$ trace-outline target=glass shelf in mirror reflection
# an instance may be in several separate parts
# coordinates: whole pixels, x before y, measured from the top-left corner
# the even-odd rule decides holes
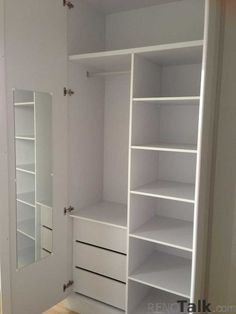
[[[53,158],[52,153],[52,95],[48,93],[25,90],[16,89],[13,91],[14,107],[15,133],[15,162],[16,184],[16,209],[17,223],[16,227],[17,249],[17,268],[19,269],[27,266],[51,255],[53,251],[53,212],[52,195],[53,175],[52,162]]]

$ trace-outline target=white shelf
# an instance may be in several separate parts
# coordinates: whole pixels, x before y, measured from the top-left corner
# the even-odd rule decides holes
[[[167,181],[155,181],[157,182],[150,183],[137,188],[131,191],[132,194],[134,194],[150,196],[162,198],[194,203],[195,185],[186,183]]]
[[[93,53],[81,54],[68,56],[70,61],[76,61],[82,64],[99,71],[129,70],[131,61],[131,55],[134,53],[138,55],[142,56],[154,62],[161,64],[177,64],[200,63],[202,58],[203,40],[195,41],[184,42],[146,47],[135,48],[119,50],[109,51],[104,51]]]
[[[152,287],[160,289],[164,291],[176,294],[180,296],[189,298],[190,294],[191,276],[191,260],[184,258],[160,252],[157,252],[152,255],[140,266],[129,276],[129,279],[141,283],[145,284]]]
[[[22,193],[17,195],[17,201],[18,201],[25,204],[30,206],[35,207],[35,192],[29,192],[27,193]]]
[[[131,146],[132,149],[137,150],[144,150],[161,151],[174,152],[187,153],[196,154],[197,152],[197,147],[196,145],[184,144],[166,144],[162,143],[164,144],[146,145],[135,145]]]
[[[17,231],[30,238],[33,240],[35,240],[35,219],[30,219],[26,220],[23,221],[19,222],[18,221],[17,227]]]
[[[176,305],[176,304],[179,299],[179,297],[175,295],[158,290],[151,289],[151,290],[148,294],[135,309],[132,313],[133,314],[147,314],[147,309],[149,308],[150,304],[153,305],[162,304],[167,306],[170,305]],[[170,309],[172,309],[171,314],[180,314],[180,309],[175,306],[174,306]],[[163,306],[163,311],[159,311],[159,308],[158,310],[158,314],[166,314],[170,313],[167,307],[166,311]],[[187,313],[186,308],[185,306],[185,311],[182,313]],[[153,314],[155,313],[154,311]]]
[[[82,65],[88,66],[90,71],[91,70],[95,72],[103,72],[126,71],[130,71],[131,67],[131,54],[130,52],[125,50],[124,51],[120,51],[102,52],[85,54],[79,55],[70,56],[69,59],[71,61],[77,61]]]
[[[133,101],[139,103],[149,103],[159,105],[199,105],[200,99],[200,97],[198,96],[189,96],[185,97],[159,97],[141,98],[133,98]]]
[[[23,165],[18,165],[16,166],[16,170],[19,171],[31,174],[35,174],[35,165],[33,164],[21,164]]]
[[[44,207],[52,208],[52,200],[41,200],[43,201],[39,200],[41,201],[36,201],[37,204],[41,206],[46,206]]]
[[[71,214],[71,217],[76,218],[87,220],[114,226],[121,228],[127,228],[127,206],[122,204],[114,203],[104,201],[84,209],[76,211]]]
[[[192,251],[193,233],[193,223],[187,221],[159,216],[153,217],[130,234],[131,237],[149,241],[152,242],[188,251]]]
[[[21,106],[25,107],[26,106],[31,106],[29,107],[34,106],[35,103],[33,102],[15,102],[14,105],[17,106]]]
[[[35,137],[32,135],[19,135],[14,137],[19,140],[20,140],[35,141]]]

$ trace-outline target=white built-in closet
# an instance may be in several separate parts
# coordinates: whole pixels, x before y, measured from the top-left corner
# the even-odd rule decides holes
[[[198,236],[199,195],[201,159],[203,113],[204,103],[204,70],[206,59],[207,29],[204,33],[205,9],[205,1],[167,1],[159,5],[123,12],[110,12],[112,5],[108,2],[87,1],[76,4],[69,14],[69,85],[75,93],[69,101],[70,137],[70,186],[69,193],[72,205],[78,210],[71,214],[74,220],[73,248],[74,252],[73,265],[74,290],[78,295],[68,299],[72,309],[81,308],[82,313],[95,305],[105,313],[154,313],[158,303],[173,303],[181,299],[194,300],[199,290],[196,269],[197,259],[205,253],[197,251],[199,247]],[[80,304],[74,306],[75,300]]]
[[[24,145],[28,162],[20,160],[15,170],[14,165],[14,146],[10,141],[10,175],[11,197],[17,192],[17,203],[21,212],[31,214],[21,221],[16,220],[14,200],[11,206],[12,221],[16,221],[18,236],[23,237],[30,235],[32,258],[31,265],[15,272],[16,253],[11,250],[12,260],[13,314],[38,314],[51,305],[67,297],[66,307],[83,314],[144,314],[157,313],[158,305],[163,304],[162,313],[180,313],[180,309],[175,303],[179,300],[193,301],[204,296],[204,277],[210,165],[216,81],[220,2],[205,0],[82,0],[60,1],[24,0],[23,8],[14,0],[7,2],[7,43],[8,101],[11,102],[12,88],[35,91],[48,92],[52,98],[52,143],[48,143],[52,151],[51,176],[53,191],[43,190],[54,196],[49,205],[37,197],[37,160],[33,152],[34,142],[37,138],[33,132],[35,103],[15,104],[16,115],[20,118],[27,119],[27,138],[17,134],[15,139],[11,130],[9,138],[16,141],[16,146]],[[49,206],[52,213],[52,237],[49,257],[35,263],[35,246],[38,207]],[[31,187],[33,200],[27,202],[21,198],[22,193],[14,190],[14,172],[22,183],[19,188]],[[36,301],[23,302],[31,294]],[[11,125],[13,108],[7,113]],[[24,50],[20,44],[20,40],[24,42]],[[42,126],[41,131],[50,132]],[[12,248],[17,244],[12,240]],[[48,160],[44,154],[43,161]]]

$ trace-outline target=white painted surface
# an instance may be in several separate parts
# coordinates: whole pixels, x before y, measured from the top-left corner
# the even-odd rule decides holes
[[[147,0],[149,1],[145,2],[142,0],[132,0],[132,2],[131,2],[124,0],[118,0],[120,1],[112,0],[86,0],[86,2],[95,8],[107,14],[113,13],[121,11],[125,11],[139,8],[143,8],[147,6],[157,5],[170,2],[179,1],[181,0]]]
[[[104,119],[104,151],[103,174],[103,199],[109,201],[127,204],[128,164],[128,143],[129,121],[129,108],[130,86],[130,75],[120,75],[107,78],[105,82],[105,96]]]
[[[74,269],[74,291],[90,297],[94,299],[124,310],[125,308],[125,293],[126,285],[122,283],[113,280],[97,275],[78,269]]]
[[[148,288],[142,284],[130,281],[130,285],[129,292],[130,293],[129,308],[128,312],[132,314],[144,314],[149,312],[151,313],[157,311],[163,310],[162,314],[166,313],[165,309],[165,305],[169,306],[167,311],[171,311],[171,313],[175,314],[179,314],[179,308],[180,307],[176,306],[177,302],[180,298],[179,296],[156,289],[152,288]],[[184,313],[187,313],[187,310],[185,309]],[[181,301],[185,299],[181,297]]]
[[[125,255],[116,253],[103,249],[77,242],[74,247],[76,248],[74,253],[75,257],[74,263],[75,267],[80,267],[111,278],[124,282],[126,282],[126,266],[127,258]]]
[[[96,313],[97,314],[124,314],[125,312],[101,302],[95,300],[77,293],[72,293],[64,302],[65,306],[71,310],[76,312],[80,311],[80,313],[92,314]]]
[[[113,226],[85,220],[81,219],[74,219],[74,240],[76,240],[112,250],[123,253],[127,254],[127,233],[126,229]]]
[[[131,193],[136,194],[153,196],[163,198],[183,201],[193,203],[194,201],[194,185],[192,184],[187,184],[175,182],[162,181],[158,181],[156,182],[150,183],[132,190]]]
[[[236,276],[235,267],[236,263],[235,248],[235,216],[235,188],[236,180],[235,173],[236,147],[235,128],[236,124],[235,87],[235,78],[236,62],[235,58],[236,44],[235,40],[236,26],[235,13],[236,15],[236,4],[234,0],[224,1],[225,7],[225,19],[222,28],[224,38],[221,47],[221,53],[220,86],[218,105],[217,128],[215,131],[215,142],[216,146],[214,151],[215,155],[214,172],[212,179],[214,183],[214,191],[210,219],[210,232],[208,257],[210,261],[208,265],[208,300],[215,306],[219,304],[235,304],[236,285],[235,284]]]
[[[147,150],[160,151],[173,152],[192,153],[197,153],[197,149],[196,146],[192,145],[185,145],[187,144],[180,145],[170,144],[166,144],[162,143],[164,144],[153,145],[141,146],[142,145],[132,146],[132,149],[139,150]]]
[[[39,314],[67,296],[63,291],[63,284],[72,278],[72,258],[69,254],[68,239],[68,218],[64,216],[63,207],[68,206],[67,199],[67,129],[67,115],[66,100],[63,96],[63,88],[66,84],[66,74],[67,70],[66,63],[67,56],[66,37],[66,11],[60,1],[54,0],[49,2],[42,0],[37,1],[27,0],[20,1],[10,0],[5,2],[6,6],[6,56],[8,124],[8,156],[10,171],[9,175],[10,199],[10,223],[11,270],[12,314],[19,314],[32,313]],[[54,170],[54,221],[55,225],[54,236],[54,254],[48,258],[16,272],[16,221],[14,169],[14,162],[13,97],[13,88],[24,89],[34,91],[53,92],[53,140]]]
[[[76,61],[96,69],[105,70],[109,70],[111,71],[116,69],[125,70],[129,69],[129,65],[131,54],[134,53],[154,63],[162,65],[190,64],[199,63],[202,57],[202,53],[203,41],[201,40],[190,41],[164,44],[142,47],[137,48],[137,47],[126,49],[105,51],[89,53],[69,55],[69,61]]]
[[[44,227],[41,227],[41,244],[42,248],[43,248],[50,252],[53,252],[53,242],[52,244],[53,238],[53,231],[48,229]]]
[[[105,46],[105,17],[103,14],[99,14],[96,10],[92,9],[84,0],[74,1],[75,6],[74,6],[73,10],[69,10],[67,14],[68,18],[67,27],[67,39],[68,51],[69,55],[74,54],[82,53],[93,52],[104,50]]]
[[[53,215],[52,208],[44,205],[38,205],[42,208],[40,208],[41,218],[41,225],[43,225],[49,228],[53,229]]]
[[[130,235],[132,237],[138,238],[161,244],[168,246],[174,247],[185,250],[191,251],[192,249],[193,228],[193,224],[189,222],[176,219],[167,218],[159,216],[155,216],[133,231]]]
[[[143,283],[149,286],[153,287],[188,298],[190,295],[191,273],[191,260],[164,253],[156,252],[151,255],[140,265],[136,268],[130,273],[129,278],[137,282]]]
[[[127,207],[128,206],[117,203],[109,202],[104,202],[104,201],[96,204],[83,209],[72,213],[70,216],[74,218],[83,219],[85,220],[103,224],[111,225],[112,226],[126,229],[127,227]]]
[[[193,96],[189,96],[187,97],[161,97],[143,98],[134,98],[133,100],[134,102],[151,103],[158,105],[181,105],[185,104],[192,105],[198,105],[199,103],[200,97]]]
[[[67,186],[66,169],[67,148],[66,139],[66,109],[60,95],[66,82],[65,76],[66,70],[63,65],[66,60],[65,39],[62,35],[66,29],[64,8],[54,10],[58,3],[52,2],[48,3],[40,1],[25,0],[23,7],[14,0],[10,0],[7,5],[8,9],[8,34],[16,34],[9,37],[8,48],[10,58],[8,62],[9,72],[14,69],[15,77],[8,82],[10,87],[19,87],[54,92],[55,114],[54,153],[57,158],[55,168],[56,195],[55,238],[55,255],[19,274],[14,274],[15,268],[12,264],[13,283],[14,313],[36,312],[34,306],[48,305],[64,296],[61,291],[62,284],[71,279],[71,262],[66,249],[66,224],[62,209],[66,204],[66,187],[70,189],[69,196],[70,203],[78,209],[102,200],[104,172],[104,156],[116,157],[109,154],[104,154],[104,118],[115,102],[110,105],[110,99],[121,97],[116,90],[103,106],[107,95],[104,80],[95,78],[86,78],[86,72],[90,67],[71,64],[70,69],[69,87],[75,91],[75,96],[70,99],[69,104],[70,135],[69,150],[70,158],[69,165],[70,181]],[[70,54],[84,53],[108,49],[117,49],[180,41],[202,39],[203,22],[203,1],[185,0],[159,6],[158,13],[152,8],[108,16],[107,29],[110,35],[105,46],[105,21],[103,15],[76,5],[74,10],[69,11],[69,16],[73,17],[69,24],[69,43]],[[161,69],[157,66],[153,68],[153,78],[157,78],[158,82],[147,79],[154,64],[148,61],[150,66],[145,75],[146,84],[142,90],[142,79],[135,89],[139,94],[134,97],[171,96],[199,96],[199,82],[200,66],[195,64],[165,67]],[[96,244],[97,238],[101,237],[100,245],[114,249],[126,252],[127,236],[126,230],[83,219],[78,219],[75,223],[75,233],[82,230],[86,239]],[[181,182],[165,182],[164,188],[158,184],[158,189],[148,189],[144,192],[132,191],[134,197],[141,195],[153,196],[157,199],[161,198],[182,201],[191,206],[194,201],[193,172],[195,168],[187,167],[188,184]],[[175,126],[169,132],[163,125],[173,125],[165,117],[170,116],[171,111],[162,112],[161,117],[164,121],[161,130],[162,137],[169,144],[171,138],[175,144],[196,144],[197,106],[190,106],[195,108],[187,122],[194,129],[187,140],[178,141],[185,132],[176,132]],[[49,273],[52,278],[53,287],[47,286],[50,291],[47,295],[44,283]],[[133,98],[133,80],[143,72],[139,70],[131,75],[131,98]],[[32,16],[25,15],[23,24],[19,12],[26,12],[24,5],[31,11]],[[141,50],[137,53],[143,53],[153,61],[157,54],[150,53]],[[120,198],[121,193],[115,193],[116,187],[110,185],[107,179],[107,186],[112,189],[115,197]],[[118,77],[107,81],[106,87],[122,78]],[[176,252],[168,262],[180,260]],[[29,289],[32,296],[31,302],[23,302],[29,295]],[[184,168],[174,166],[174,175]],[[144,247],[139,254],[144,256],[149,249]],[[159,21],[162,24],[158,33],[156,25]],[[174,62],[184,59],[181,53]],[[39,41],[35,42],[34,38],[43,38],[43,44]],[[129,203],[129,211],[128,222],[132,219]],[[127,159],[121,162],[117,158],[117,164],[125,164]],[[140,23],[140,16],[149,23]],[[181,106],[178,107],[173,115],[176,117]],[[15,44],[20,41],[19,48],[14,50]],[[153,89],[151,93],[148,86],[151,81]],[[33,282],[39,282],[36,292]],[[41,66],[35,68],[35,59]],[[17,22],[21,27],[13,30]],[[12,222],[16,218],[12,209]],[[108,135],[112,129],[112,124],[107,130]],[[196,61],[194,52],[190,59]],[[166,163],[162,175],[166,171],[168,163]],[[70,271],[67,276],[66,262]],[[152,178],[157,179],[155,170]],[[202,49],[198,47],[197,57]],[[107,141],[112,143],[112,135]],[[120,88],[122,98],[124,89]],[[191,220],[191,214],[185,214]],[[12,251],[13,265],[15,257]],[[183,118],[176,125],[181,125]],[[24,47],[24,54],[21,50],[20,47]],[[12,93],[9,89],[9,100]],[[131,149],[127,154],[131,157]],[[124,183],[124,175],[120,183]],[[129,256],[133,259],[131,250]],[[169,56],[166,60],[171,63]],[[61,263],[62,268],[56,267]],[[147,179],[150,174],[148,169]],[[51,40],[53,34],[53,46]],[[68,253],[71,247],[69,243]],[[178,136],[174,137],[175,132]]]
[[[223,16],[222,1],[210,1],[206,1],[205,22],[205,27],[204,40],[205,44],[203,56],[202,75],[201,82],[199,122],[198,133],[198,153],[196,170],[195,203],[194,226],[193,253],[192,274],[191,299],[195,301],[199,299],[206,298],[206,284],[207,250],[208,218],[211,205],[212,191],[212,179],[211,174],[213,163],[214,155],[213,144],[214,146],[215,119],[217,110],[218,96],[219,59],[219,55],[221,43],[220,32],[221,34],[221,19]]]
[[[202,40],[203,36],[204,14],[204,1],[200,0],[183,0],[147,8],[108,15],[106,21],[106,50],[121,49],[154,45],[178,42],[192,40]]]

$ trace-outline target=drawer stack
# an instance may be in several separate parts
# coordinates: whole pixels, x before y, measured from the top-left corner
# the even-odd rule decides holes
[[[53,250],[53,234],[52,207],[43,203],[38,203],[37,205],[41,214],[41,257],[43,258],[51,254]]]
[[[127,248],[127,231],[125,226],[112,224],[109,220],[106,214],[103,221],[100,220],[102,213],[110,214],[109,206],[113,205],[113,210],[115,205],[111,202],[104,212],[104,206],[108,203],[103,203],[95,206],[97,210],[99,208],[103,210],[98,211],[98,216],[90,215],[94,208],[78,212],[78,214],[73,215],[74,219],[74,291],[90,298],[125,311],[126,280]],[[126,215],[126,210],[121,212]]]

